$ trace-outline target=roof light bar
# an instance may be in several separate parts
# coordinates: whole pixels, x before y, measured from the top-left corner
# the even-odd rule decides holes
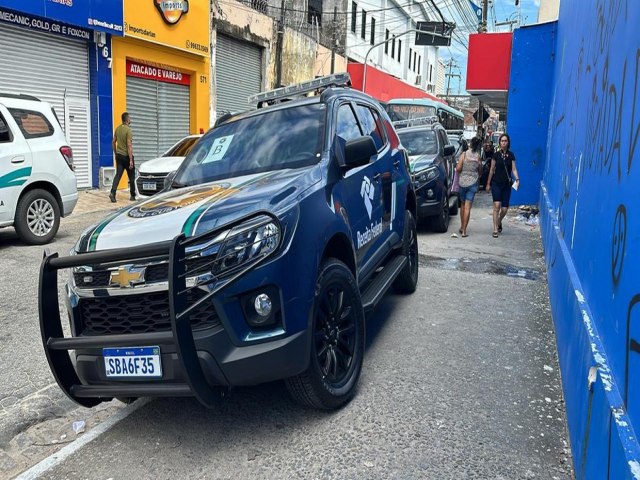
[[[439,122],[438,116],[434,115],[431,116],[419,117],[408,119],[393,121],[392,124],[395,128],[404,128],[416,126],[427,125],[431,125]]]
[[[321,88],[325,88],[333,86],[344,87],[351,86],[351,82],[350,75],[346,72],[326,76],[280,88],[252,95],[248,97],[249,104],[260,104],[264,102],[274,103],[284,99],[302,95],[306,93],[313,92]]]

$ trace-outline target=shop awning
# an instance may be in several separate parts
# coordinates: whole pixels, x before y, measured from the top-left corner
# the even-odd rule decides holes
[[[446,103],[439,98],[386,73],[370,65],[367,65],[366,74],[366,93],[381,101],[385,102],[395,98],[426,98]],[[348,63],[347,68],[348,73],[350,74],[353,88],[363,91],[363,75],[364,65],[361,63]]]
[[[513,33],[486,33],[469,35],[469,47],[468,52],[466,89],[468,93],[475,96],[480,100],[486,103],[496,110],[505,111],[507,106],[507,100],[511,62],[512,41]]]

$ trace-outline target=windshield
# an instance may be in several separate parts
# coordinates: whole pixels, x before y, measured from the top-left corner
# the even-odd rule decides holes
[[[181,186],[192,185],[228,178],[268,171],[308,166],[317,163],[321,157],[326,111],[326,105],[318,103],[270,111],[221,125],[207,133],[196,145],[188,156],[177,174],[175,182]]]
[[[199,139],[199,137],[187,137],[180,141],[163,155],[165,157],[186,157],[196,143]]]
[[[431,106],[416,104],[411,105],[403,104],[404,105],[396,104],[388,104],[384,106],[392,121],[398,121],[432,116],[436,115],[436,111],[435,107]]]
[[[402,144],[411,156],[433,154],[437,154],[437,144],[435,134],[435,132],[431,130],[418,130],[414,131],[400,131],[398,134]]]

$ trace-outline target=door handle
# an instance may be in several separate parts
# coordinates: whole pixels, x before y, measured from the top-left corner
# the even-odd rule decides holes
[[[401,160],[397,160],[395,161],[394,161],[393,165],[395,165],[393,166],[397,168],[399,167],[401,162],[399,161]]]
[[[374,175],[373,178],[373,179],[377,181],[378,180],[380,179],[381,175],[381,173],[378,173]]]
[[[16,156],[11,159],[11,163],[17,164],[18,163],[22,163],[25,161],[25,157],[23,156]]]

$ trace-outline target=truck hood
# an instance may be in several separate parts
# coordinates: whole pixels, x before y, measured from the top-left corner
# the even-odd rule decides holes
[[[177,170],[183,161],[185,157],[177,156],[169,156],[167,157],[161,157],[146,161],[147,162],[142,163],[138,169],[139,175],[150,174],[166,174]]]
[[[207,183],[168,191],[115,212],[98,224],[84,232],[75,249],[80,252],[132,247],[170,240],[183,232],[187,236],[192,236],[206,231],[258,210],[280,211],[285,203],[290,204],[292,196],[299,194],[318,179],[313,168],[300,170],[282,170],[255,174]]]
[[[409,157],[410,171],[412,173],[422,170],[432,165],[437,155],[435,154],[429,154],[427,155],[418,155]]]

